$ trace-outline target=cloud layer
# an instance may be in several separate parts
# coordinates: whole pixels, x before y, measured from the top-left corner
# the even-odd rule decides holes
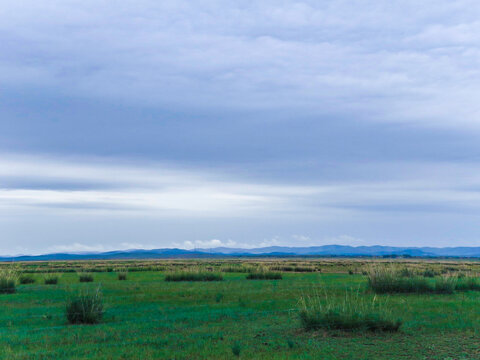
[[[193,247],[221,245],[250,247],[261,244],[302,245],[332,243],[410,245],[477,245],[480,208],[480,146],[478,140],[480,105],[480,29],[478,1],[320,1],[158,1],[28,0],[4,2],[0,9],[0,253],[34,252],[171,246]]]
[[[39,90],[70,96],[78,96],[169,108],[216,110],[259,110],[292,111],[297,114],[354,116],[369,120],[417,123],[432,125],[478,127],[479,118],[480,74],[478,68],[480,23],[476,15],[480,9],[478,2],[467,0],[453,1],[395,1],[383,4],[375,1],[285,1],[246,2],[226,1],[193,2],[183,1],[126,1],[120,6],[101,1],[51,1],[32,1],[10,2],[3,5],[0,14],[0,81],[12,91]]]
[[[3,154],[0,158],[0,212],[4,226],[3,236],[24,244],[28,237],[38,248],[59,249],[107,249],[137,244],[148,247],[165,246],[197,247],[230,246],[248,247],[271,244],[316,244],[330,241],[357,244],[358,240],[350,235],[338,236],[346,229],[353,229],[354,235],[369,239],[366,243],[386,242],[408,244],[419,233],[424,234],[423,243],[432,244],[440,229],[448,228],[448,232],[436,240],[446,242],[461,223],[468,224],[464,229],[472,241],[476,233],[471,231],[472,221],[480,215],[480,168],[477,164],[427,163],[406,163],[396,171],[387,172],[384,164],[369,164],[383,170],[384,178],[380,180],[365,180],[345,179],[341,182],[326,181],[309,184],[256,181],[222,172],[196,168],[178,168],[159,163],[145,162],[136,164],[107,158],[83,159]],[[163,236],[159,236],[158,227],[162,227]],[[128,227],[128,233],[122,233],[123,226]],[[42,242],[36,237],[39,228]],[[62,224],[71,224],[58,231]],[[237,232],[240,226],[245,226],[242,232]],[[407,223],[411,228],[401,229]],[[369,228],[373,224],[377,224],[377,228]]]

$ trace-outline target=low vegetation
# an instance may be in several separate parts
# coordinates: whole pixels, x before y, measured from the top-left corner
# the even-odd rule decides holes
[[[94,280],[94,278],[92,274],[86,273],[81,273],[83,274],[79,274],[79,281],[82,282],[93,282]]]
[[[0,294],[11,294],[16,292],[16,287],[17,273],[14,269],[10,268],[5,268],[0,271]]]
[[[35,278],[30,274],[23,274],[19,276],[19,283],[22,284],[31,284],[35,283]]]
[[[314,267],[296,266],[272,266],[268,268],[272,271],[291,272],[313,272],[317,271]]]
[[[469,276],[467,277],[462,277],[457,279],[455,286],[455,290],[462,291],[470,291],[468,290],[476,291],[480,291],[480,282],[478,278],[476,277]]]
[[[104,311],[103,302],[103,297],[100,288],[93,290],[81,290],[77,295],[71,295],[67,300],[65,310],[66,318],[70,324],[95,324],[100,322],[103,316]]]
[[[167,274],[164,281],[220,281],[224,279],[221,274],[209,272],[177,272],[175,273]]]
[[[277,272],[265,272],[261,272],[249,273],[246,277],[247,280],[278,280],[282,279],[282,274]]]
[[[44,284],[49,285],[54,285],[58,283],[58,275],[54,274],[48,274],[44,276]]]
[[[393,268],[382,267],[378,267],[370,270],[368,274],[368,285],[371,290],[378,294],[393,293],[437,293],[450,294],[454,292],[455,288],[456,279],[452,277],[444,277],[429,281],[426,278],[417,276],[405,276],[405,273],[402,269],[400,272]]]
[[[29,359],[161,359],[359,359],[376,359],[409,360],[437,358],[477,359],[479,352],[474,330],[480,328],[477,294],[470,291],[479,289],[480,261],[444,259],[411,259],[278,258],[124,260],[26,262],[16,264],[0,263],[0,272],[11,268],[15,294],[1,293],[0,323],[4,324],[0,344],[0,359],[10,360]],[[385,284],[381,269],[391,270],[395,276],[384,295],[376,292],[368,283]],[[43,285],[44,277],[54,277],[58,286],[37,286],[19,285],[23,275],[31,277]],[[246,281],[247,274],[268,273],[283,275],[282,281]],[[103,286],[104,294],[89,283],[79,284],[79,276],[84,273],[92,274],[95,281]],[[205,281],[204,274],[209,277],[220,273],[224,281]],[[124,272],[130,281],[117,281]],[[317,292],[310,290],[313,285],[321,284]],[[402,278],[400,288],[409,290],[398,291],[398,278]],[[159,281],[172,276],[172,282]],[[372,278],[372,269],[378,271]],[[79,324],[97,324],[91,327]],[[296,271],[304,267],[309,271]]]
[[[304,296],[300,299],[299,317],[303,328],[307,331],[322,329],[329,330],[360,331],[373,331],[394,332],[398,331],[401,325],[401,321],[397,319],[393,319],[391,315],[376,301],[376,297],[370,298],[361,297],[359,291],[350,290],[346,290],[342,299],[329,296],[326,292],[322,295],[316,294]]]
[[[127,272],[125,271],[120,271],[122,272],[118,272],[118,280],[123,281],[127,280]]]

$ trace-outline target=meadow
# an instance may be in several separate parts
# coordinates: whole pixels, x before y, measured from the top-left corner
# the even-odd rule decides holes
[[[267,259],[191,260],[85,261],[0,264],[1,271],[15,271],[18,275],[14,292],[0,293],[0,359],[310,359],[480,359],[480,293],[475,282],[480,271],[480,263],[475,261],[400,259]],[[104,316],[95,324],[70,324],[66,315],[67,302],[74,295],[89,290],[101,292]],[[399,329],[362,327],[365,313],[371,322],[379,320],[368,311],[378,311],[399,325]],[[394,269],[399,276],[397,286],[389,276],[387,287],[382,287],[386,280],[377,273],[375,288],[371,283],[372,269]],[[446,278],[455,280],[452,291],[436,291]],[[344,310],[354,315],[353,322],[347,318],[347,329],[338,320]],[[417,283],[423,283],[420,292]]]

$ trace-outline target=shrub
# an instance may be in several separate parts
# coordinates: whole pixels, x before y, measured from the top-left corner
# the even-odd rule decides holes
[[[307,331],[322,329],[329,330],[358,331],[374,331],[393,332],[398,331],[401,325],[401,320],[394,320],[390,314],[376,301],[376,297],[370,298],[360,297],[358,291],[346,290],[343,299],[330,298],[326,293],[323,297],[316,294],[312,296],[305,296],[300,299],[300,309],[299,315],[302,326]]]
[[[127,280],[127,272],[119,272],[118,275],[118,280],[122,280],[121,281]]]
[[[49,274],[44,277],[44,284],[49,285],[54,285],[58,283],[58,276],[53,274]]]
[[[19,283],[22,284],[31,284],[35,283],[35,278],[30,274],[22,274],[19,278]]]
[[[11,269],[1,269],[0,272],[0,294],[11,294],[16,292],[16,284],[17,274],[15,270]]]
[[[94,291],[84,290],[77,294],[67,299],[65,311],[66,311],[66,318],[70,324],[95,324],[101,321],[104,312],[103,307],[103,297],[100,288],[95,289]]]
[[[224,279],[221,274],[209,272],[178,272],[176,273],[167,274],[164,281],[220,281]]]
[[[282,279],[282,275],[281,273],[271,272],[259,272],[255,273],[251,273],[247,275],[246,279],[249,280],[277,280]]]
[[[84,273],[79,275],[79,281],[82,282],[93,282],[94,279],[92,274]]]

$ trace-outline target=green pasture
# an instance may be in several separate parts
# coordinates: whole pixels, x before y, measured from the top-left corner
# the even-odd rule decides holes
[[[42,273],[33,273],[37,283],[17,286],[16,293],[0,295],[0,359],[53,359],[139,359],[359,359],[480,359],[480,292],[466,291],[453,294],[432,294],[376,295],[404,323],[398,333],[372,333],[317,331],[306,332],[301,326],[298,316],[298,304],[300,296],[317,291],[340,299],[347,288],[358,289],[364,297],[374,295],[366,292],[366,276],[360,274],[311,272],[305,273],[283,272],[283,280],[246,280],[246,273],[223,273],[223,281],[199,282],[166,282],[164,271],[129,271],[127,281],[119,281],[116,272],[93,272],[94,282],[81,284],[76,273],[60,273],[58,285],[44,285]],[[104,318],[98,325],[68,325],[64,314],[65,302],[68,295],[82,288],[101,286],[106,310]]]

